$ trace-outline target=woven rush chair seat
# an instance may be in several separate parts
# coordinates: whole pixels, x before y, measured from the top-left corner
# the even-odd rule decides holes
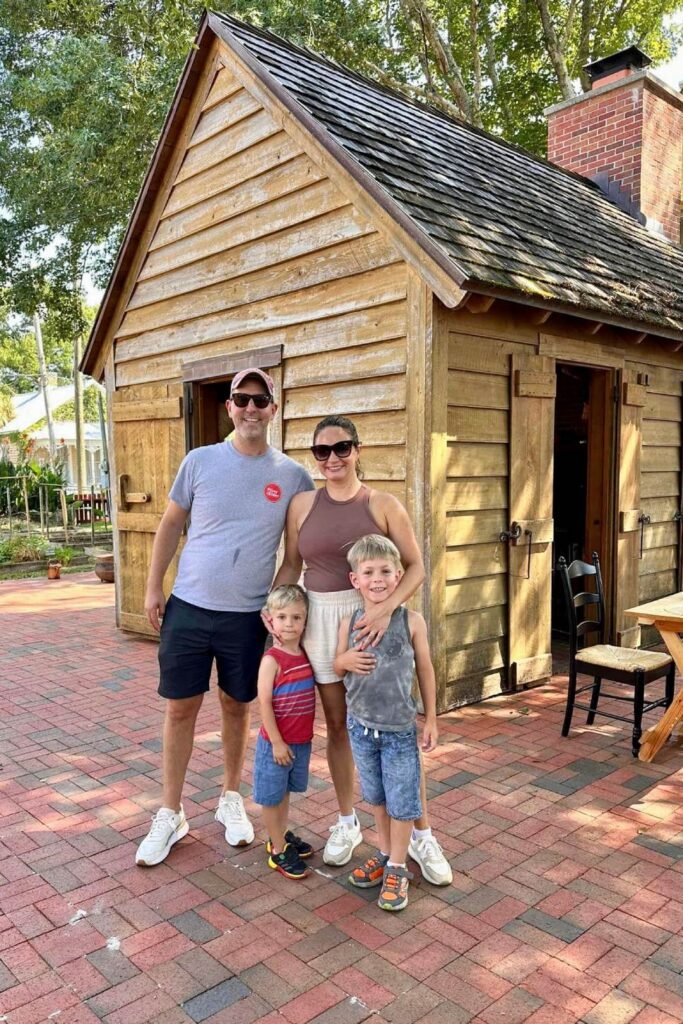
[[[632,724],[632,753],[635,758],[639,752],[643,714],[656,708],[667,708],[672,703],[674,694],[675,664],[668,654],[605,644],[605,624],[604,595],[598,555],[593,551],[592,564],[575,559],[569,566],[563,556],[558,560],[557,570],[561,579],[570,628],[570,660],[566,710],[561,734],[568,737],[574,709],[587,711],[586,725],[592,725],[596,715]],[[622,691],[603,694],[612,701],[623,701],[631,706],[633,714],[626,716],[599,708],[603,679],[622,687]],[[646,700],[646,688],[660,678],[665,678],[664,696]],[[578,672],[593,678],[591,683],[577,688]],[[590,704],[580,703],[577,697],[590,691]],[[586,646],[587,638],[596,634],[597,644]],[[574,583],[579,585],[579,592],[575,592]],[[594,590],[588,585],[594,580]]]
[[[645,672],[666,668],[672,663],[672,659],[666,653],[619,647],[601,644],[583,649],[577,652],[576,659],[577,669],[583,664],[600,667],[609,667],[629,671],[636,671],[641,670]]]

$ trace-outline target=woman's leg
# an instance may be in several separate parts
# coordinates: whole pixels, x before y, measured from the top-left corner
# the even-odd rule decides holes
[[[325,717],[327,736],[327,759],[338,802],[340,814],[347,816],[353,814],[353,800],[354,766],[346,725],[346,695],[343,683],[339,681],[333,683],[319,684],[318,688]]]

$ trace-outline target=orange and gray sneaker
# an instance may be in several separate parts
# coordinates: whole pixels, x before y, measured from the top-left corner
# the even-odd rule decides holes
[[[385,867],[388,861],[388,856],[382,854],[378,851],[375,855],[367,860],[353,871],[348,877],[349,883],[360,888],[369,888],[381,884]]]
[[[382,909],[390,911],[400,911],[408,905],[408,894],[409,882],[413,877],[412,873],[404,867],[388,864],[384,867],[381,891],[378,900],[378,906]]]

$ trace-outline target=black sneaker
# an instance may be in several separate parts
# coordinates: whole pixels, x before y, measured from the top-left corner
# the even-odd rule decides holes
[[[310,858],[313,854],[313,847],[302,839],[289,830],[285,834],[284,838],[286,844],[293,846],[298,853],[299,857],[303,860]],[[269,838],[266,844],[266,850],[269,855],[272,853],[272,846],[271,841]]]
[[[282,853],[277,854],[271,853],[268,860],[268,865],[273,869],[278,871],[286,877],[297,880],[302,879],[309,874],[309,870],[300,857],[294,846],[288,844]]]

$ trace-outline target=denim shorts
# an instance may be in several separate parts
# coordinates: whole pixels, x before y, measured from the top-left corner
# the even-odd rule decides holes
[[[399,821],[410,821],[421,817],[420,782],[421,767],[418,748],[416,725],[403,732],[378,731],[367,728],[348,715],[347,725],[354,761],[360,777],[363,800],[372,805],[385,805],[388,816]]]
[[[288,744],[294,755],[294,763],[284,766],[274,762],[272,744],[259,734],[257,740],[254,764],[252,800],[262,806],[276,806],[281,803],[287,792],[305,792],[308,784],[309,766],[312,742],[297,744]]]

